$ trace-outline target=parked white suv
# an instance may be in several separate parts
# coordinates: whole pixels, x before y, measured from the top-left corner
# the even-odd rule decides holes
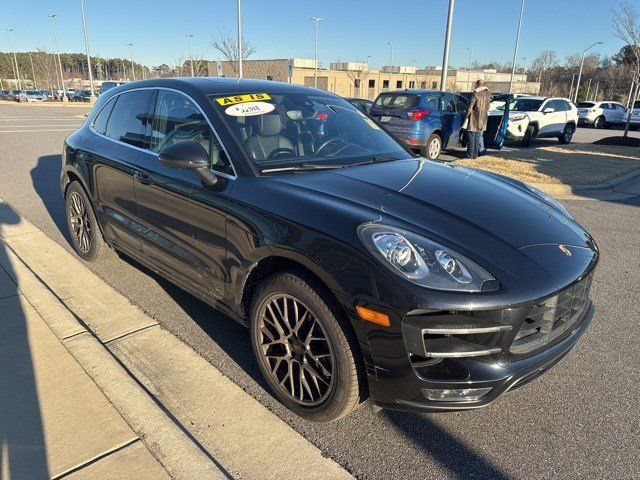
[[[579,115],[579,125],[591,125],[595,128],[604,128],[610,125],[619,124],[623,124],[626,119],[626,115],[627,109],[621,104],[617,102],[602,101],[598,102],[581,102],[577,104]]]
[[[640,100],[637,100],[629,110],[629,114],[631,115],[630,126],[631,130],[636,130],[640,129]],[[627,118],[625,115],[625,122]]]
[[[507,138],[513,140],[520,141],[523,146],[528,146],[533,138],[557,137],[561,143],[565,144],[570,142],[578,124],[578,108],[569,100],[564,98],[527,96],[525,97],[518,97],[513,100],[510,106],[509,122],[507,132]]]

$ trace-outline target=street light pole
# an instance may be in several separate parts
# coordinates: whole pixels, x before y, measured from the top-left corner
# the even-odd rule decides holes
[[[36,80],[34,65],[32,55],[33,54],[29,53],[30,63],[32,72],[33,84],[34,89],[37,89],[37,85]]]
[[[443,59],[440,83],[440,90],[443,91],[446,89],[447,72],[448,68],[451,31],[455,0],[449,0],[448,13],[447,18],[445,38],[445,42],[443,55]]]
[[[573,98],[574,84],[575,78],[577,74],[578,73],[574,73],[572,76],[572,78],[570,90],[569,97],[570,99]]]
[[[190,65],[191,77],[194,77],[194,68],[193,59],[192,44],[192,40],[193,34],[188,34],[187,36],[189,39],[189,49],[190,61]]]
[[[14,62],[15,62],[14,73],[18,82],[18,89],[22,91],[21,79],[20,79],[18,62],[14,44],[13,33],[12,35],[13,30],[14,29],[10,28],[8,30],[10,38],[11,46],[13,52]]]
[[[238,74],[239,74],[238,78],[241,79],[243,76],[243,70],[242,47],[242,32],[241,9],[241,0],[237,0],[237,33],[238,37],[237,40],[238,62]]]
[[[86,24],[86,20],[84,6],[84,0],[80,0],[81,5],[81,9],[83,28],[85,47],[87,59],[90,88],[91,93],[90,98],[91,103],[95,102],[96,98],[94,88],[93,76],[91,64],[88,38]]]
[[[392,42],[387,42],[387,46],[388,44],[390,47],[390,57],[389,66],[393,66],[394,58],[394,43]]]
[[[596,85],[594,94],[593,99],[593,101],[597,101],[597,97],[599,88],[599,82],[597,82]]]
[[[470,82],[470,74],[472,66],[473,60],[472,62],[473,56],[473,50],[472,48],[468,48],[465,50],[469,51],[469,66],[467,70],[467,90],[470,91],[472,90]]]
[[[590,89],[591,89],[592,78],[590,78],[589,81],[587,90],[585,98],[585,100],[588,100],[589,98]]]
[[[127,43],[128,48],[129,46],[130,56],[130,60],[132,75],[133,81],[136,81],[135,70],[134,62],[133,57],[132,48],[133,44],[131,43]]]
[[[314,77],[314,88],[318,88],[318,36],[319,22],[325,20],[320,17],[309,17],[314,21],[315,25],[315,31],[314,49],[315,66]]]
[[[601,45],[604,43],[599,41],[594,43],[590,46],[585,49],[582,53],[580,67],[578,75],[576,88],[574,93],[574,97],[573,99],[574,103],[578,101],[577,100],[579,89],[583,67],[585,55],[585,53],[593,47],[597,45]]]
[[[56,28],[55,21],[56,14],[48,14],[52,21],[52,25],[53,29],[55,46],[56,50],[56,54],[58,59],[58,63],[59,71],[61,82],[61,86],[63,93],[62,99],[63,103],[68,101],[67,94],[64,82],[62,65],[61,60],[58,42],[57,32]]]
[[[527,65],[528,57],[524,56],[526,57],[522,57],[523,61],[523,85],[525,92],[526,90],[526,86],[527,80],[526,73],[527,69]]]
[[[524,8],[525,0],[522,0],[517,31],[516,39],[513,58],[512,65],[512,70],[509,89],[509,93],[512,93],[513,89],[515,70],[516,72],[516,63],[518,51],[521,30]]]

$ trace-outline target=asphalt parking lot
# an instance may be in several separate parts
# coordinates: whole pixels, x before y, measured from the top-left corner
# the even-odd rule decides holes
[[[252,357],[244,328],[130,260],[115,257],[95,272],[233,380],[353,474],[362,479],[487,478],[640,478],[640,420],[637,393],[640,388],[640,327],[637,320],[640,309],[640,259],[638,241],[640,234],[640,196],[610,202],[575,196],[562,202],[594,236],[602,253],[592,292],[597,311],[591,326],[572,353],[539,380],[525,386],[482,410],[422,415],[386,411],[376,412],[367,402],[350,417],[334,424],[321,425],[303,421],[285,409],[266,392]],[[0,196],[69,251],[63,204],[58,185],[61,164],[60,149],[65,136],[83,123],[82,109],[53,107],[19,107],[0,105]],[[614,132],[580,128],[574,141],[591,142]],[[554,140],[542,140],[532,145],[545,144]]]

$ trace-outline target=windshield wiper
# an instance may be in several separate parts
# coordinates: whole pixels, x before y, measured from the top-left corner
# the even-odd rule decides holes
[[[364,162],[363,162],[345,165],[349,167],[366,165],[380,163],[389,162],[399,160],[401,160],[401,158],[393,156],[376,156]]]
[[[279,172],[300,171],[305,171],[324,170],[331,169],[342,168],[346,165],[318,164],[301,164],[299,165],[290,166],[282,167],[278,167],[261,169],[261,173],[275,173]]]

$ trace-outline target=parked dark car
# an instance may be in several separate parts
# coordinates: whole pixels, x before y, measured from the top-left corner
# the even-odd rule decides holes
[[[467,108],[467,101],[462,97],[452,93],[429,90],[399,90],[380,93],[370,111],[370,116],[382,124],[396,139],[407,144],[410,148],[418,150],[423,157],[433,160],[437,159],[443,149],[453,142],[457,142],[460,136],[460,131]]]
[[[112,88],[125,84],[126,82],[105,81],[100,85],[99,90],[100,94],[102,94]]]
[[[297,414],[316,421],[334,420],[348,414],[367,397],[383,408],[420,411],[473,408],[487,405],[506,392],[529,382],[560,360],[579,339],[594,315],[588,292],[599,252],[592,238],[556,200],[521,182],[498,175],[415,158],[373,121],[343,99],[325,91],[279,82],[226,78],[150,79],[117,87],[101,95],[82,127],[65,140],[61,181],[72,245],[81,258],[97,263],[113,247],[250,328],[251,343],[257,363],[275,397]]]
[[[371,108],[373,104],[373,101],[367,99],[355,98],[345,98],[348,102],[354,106],[367,115],[369,115]]]
[[[91,92],[92,91],[83,89],[84,90],[77,90],[74,92],[72,98],[71,96],[72,101],[79,102],[90,102]]]

